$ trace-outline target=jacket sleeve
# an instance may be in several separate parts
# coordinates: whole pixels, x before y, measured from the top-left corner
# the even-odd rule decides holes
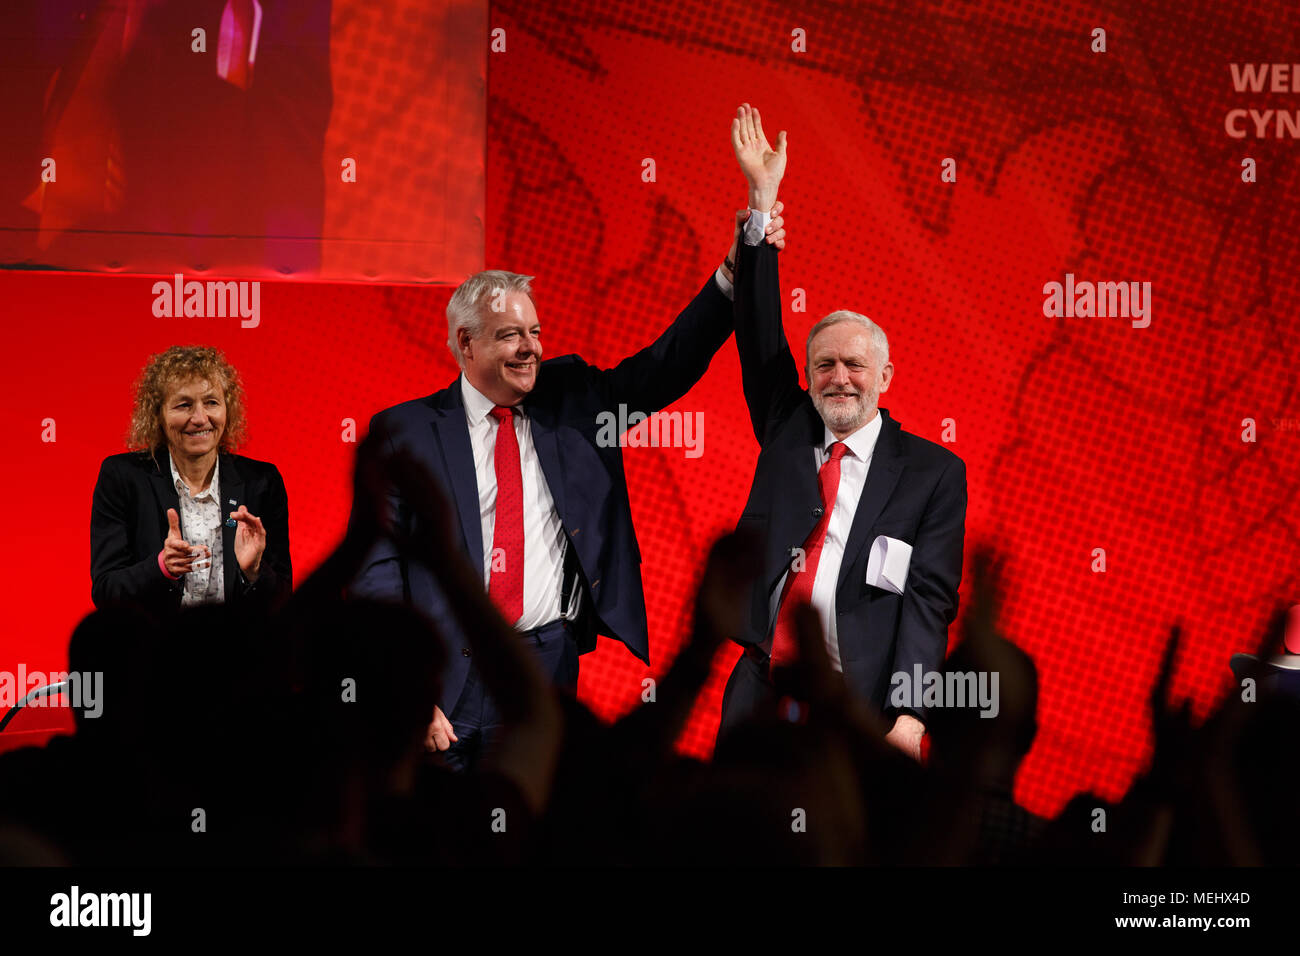
[[[594,370],[595,384],[607,406],[626,405],[629,410],[649,414],[659,411],[682,397],[703,377],[713,357],[730,336],[733,329],[732,305],[711,274],[705,285],[668,328],[651,344],[607,370]]]
[[[936,484],[917,531],[905,588],[891,673],[911,674],[918,663],[923,673],[940,672],[946,655],[948,630],[957,613],[959,585],[962,571],[967,490],[965,463],[954,456]],[[910,713],[922,721],[926,720],[925,709],[902,708],[901,712]]]
[[[93,494],[91,521],[91,554],[92,600],[97,608],[124,602],[157,603],[178,598],[180,582],[168,579],[158,565],[157,552],[162,549],[163,541],[143,559],[137,559],[132,549],[131,528],[136,524],[138,503],[131,493],[128,478],[119,462],[111,458],[103,461]]]
[[[348,589],[350,596],[395,602],[401,602],[408,599],[402,558],[393,540],[388,535],[380,535]],[[395,447],[391,433],[387,431],[385,422],[381,413],[372,418],[369,427],[370,433],[382,436],[385,454],[393,455]],[[398,493],[390,488],[386,493],[389,518],[394,527],[402,528],[404,510]],[[349,518],[349,526],[356,520],[356,500]]]
[[[287,491],[282,477],[277,468],[272,464],[267,479],[266,496],[260,517],[266,532],[266,545],[256,581],[249,584],[241,573],[237,577],[241,592],[270,603],[277,603],[287,598],[292,590],[292,571],[290,551]]]
[[[790,415],[804,395],[799,385],[797,367],[784,332],[777,250],[765,242],[750,246],[742,240],[739,244],[735,284],[734,315],[737,348],[741,366],[743,389],[755,435],[761,445],[765,443],[770,429]]]

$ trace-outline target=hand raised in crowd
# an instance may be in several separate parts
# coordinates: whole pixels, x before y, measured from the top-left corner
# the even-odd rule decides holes
[[[638,760],[666,761],[671,757],[673,743],[685,726],[699,695],[710,676],[712,663],[719,649],[743,632],[748,590],[762,571],[762,540],[752,532],[741,531],[721,537],[713,543],[696,595],[694,625],[690,638],[660,682],[655,706],[635,708],[617,722],[615,730],[625,752],[636,754]]]

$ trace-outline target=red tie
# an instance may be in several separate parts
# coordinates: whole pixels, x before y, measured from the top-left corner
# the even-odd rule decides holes
[[[513,422],[514,408],[495,406],[490,413],[498,422],[494,454],[494,465],[497,487],[493,548],[490,564],[489,595],[506,619],[513,625],[523,614],[524,538],[520,453]]]
[[[792,664],[799,656],[794,620],[794,610],[801,604],[810,603],[820,557],[837,495],[841,471],[841,460],[847,450],[843,442],[835,442],[830,447],[830,456],[820,469],[818,475],[823,511],[821,518],[804,543],[803,548],[805,558],[803,571],[790,570],[786,577],[774,630],[770,666],[774,669]]]

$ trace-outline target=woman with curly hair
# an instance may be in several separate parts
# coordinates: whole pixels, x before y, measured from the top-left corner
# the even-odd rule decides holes
[[[238,375],[217,349],[197,346],[175,346],[151,357],[136,385],[127,452],[104,459],[94,491],[91,526],[92,600],[97,607],[125,603],[142,604],[158,610],[227,602],[272,601],[287,594],[292,587],[286,486],[274,465],[233,454],[245,435],[243,392]]]

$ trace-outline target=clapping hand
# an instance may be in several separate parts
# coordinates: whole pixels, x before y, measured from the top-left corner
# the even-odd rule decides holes
[[[235,556],[244,575],[251,584],[257,579],[266,542],[266,533],[261,519],[248,511],[246,505],[240,505],[238,509],[229,513],[229,517],[237,522],[237,529],[235,535]]]
[[[178,577],[191,571],[196,561],[209,556],[207,547],[194,547],[182,538],[177,509],[168,509],[168,533],[165,539],[162,553],[163,563],[167,573],[173,577]]]

